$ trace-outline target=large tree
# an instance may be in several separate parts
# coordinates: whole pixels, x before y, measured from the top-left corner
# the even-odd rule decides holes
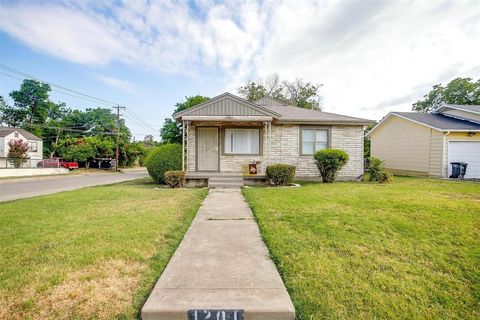
[[[249,80],[243,85],[238,88],[238,93],[246,99],[250,101],[254,101],[266,96],[269,96],[287,104],[303,108],[310,109],[321,110],[319,90],[322,85],[312,83],[301,79],[297,79],[293,81],[280,80],[279,76],[275,74],[264,79],[258,79],[257,81]]]
[[[424,96],[422,100],[419,100],[413,104],[412,110],[419,112],[429,112],[434,110],[444,104],[457,104],[476,105],[480,105],[480,79],[474,82],[472,78],[456,78],[448,83],[445,87],[440,84],[434,85],[432,90]]]
[[[26,112],[23,110],[18,109],[13,107],[9,105],[3,97],[4,96],[0,96],[0,124],[12,127],[17,127],[21,126],[22,123],[26,116]]]
[[[13,100],[15,106],[19,112],[23,112],[26,116],[26,121],[30,126],[36,123],[44,123],[48,116],[48,113],[52,103],[49,99],[49,93],[51,90],[50,84],[39,82],[41,81],[30,79],[24,79],[19,90],[15,90],[10,93],[10,96]]]
[[[181,124],[177,122],[172,118],[166,118],[163,126],[160,130],[161,139],[163,143],[182,143],[182,128]],[[176,104],[174,113],[180,112],[187,109],[209,100],[209,98],[201,95],[186,97],[185,100]]]
[[[115,149],[114,139],[117,122],[116,116],[111,108],[86,108],[86,110],[72,110],[63,102],[54,103],[49,99],[50,85],[34,80],[25,79],[19,89],[11,92],[10,96],[14,105],[10,105],[0,96],[0,122],[4,125],[23,128],[35,134],[43,139],[44,157],[51,157],[55,155],[67,159],[77,159],[87,163],[94,157],[112,157]],[[138,152],[129,152],[125,149],[130,147],[131,134],[123,119],[120,119],[120,158],[123,163],[135,162],[130,159],[122,159],[135,157]]]

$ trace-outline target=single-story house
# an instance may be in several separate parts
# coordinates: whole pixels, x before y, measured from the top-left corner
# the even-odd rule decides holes
[[[295,165],[297,178],[307,178],[318,177],[319,173],[313,158],[315,151],[327,148],[341,148],[349,154],[349,161],[339,173],[340,179],[354,179],[363,174],[363,147],[364,127],[374,122],[369,120],[336,114],[290,106],[269,97],[265,97],[254,102],[249,101],[229,93],[224,93],[196,106],[172,115],[176,120],[182,123],[184,155],[183,167],[187,174],[187,180],[197,177],[208,177],[216,174],[233,175],[245,173],[245,167],[252,163],[257,163],[257,176],[264,176],[266,165],[281,163]]]
[[[429,113],[405,112],[391,112],[380,121],[367,135],[371,142],[371,155],[384,160],[386,167],[394,173],[402,174],[441,177],[448,177],[451,173],[451,162],[464,162],[468,164],[465,178],[480,178],[480,106],[470,105],[452,105],[446,104]]]
[[[6,127],[0,126],[0,168],[13,167],[13,166],[7,159],[9,150],[8,143],[13,140],[22,140],[28,143],[29,150],[28,151],[28,156],[30,160],[26,162],[23,166],[26,167],[36,167],[38,161],[42,160],[43,152],[43,141],[38,137],[24,129],[18,128]]]

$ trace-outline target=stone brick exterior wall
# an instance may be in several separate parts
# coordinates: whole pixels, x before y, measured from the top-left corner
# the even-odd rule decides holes
[[[300,156],[300,125],[272,125],[271,136],[271,146],[268,145],[268,141],[267,134],[263,130],[263,155],[257,156],[238,156],[220,155],[220,172],[241,172],[241,166],[252,161],[260,161],[259,174],[265,174],[265,164],[284,163],[296,166],[298,177],[318,177],[319,173],[312,156]],[[363,174],[363,126],[335,126],[327,126],[330,130],[330,147],[345,150],[349,155],[350,159],[346,166],[339,173],[338,177],[347,179],[355,178]],[[188,138],[188,156],[187,171],[195,171],[195,126],[190,126]],[[220,142],[220,147],[223,147]]]

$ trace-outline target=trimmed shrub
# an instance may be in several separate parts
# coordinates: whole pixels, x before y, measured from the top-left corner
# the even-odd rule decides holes
[[[266,175],[270,182],[276,186],[283,185],[287,185],[293,183],[294,178],[296,169],[295,166],[290,165],[286,164],[273,164],[275,165],[270,165],[266,167]]]
[[[372,157],[369,160],[369,164],[366,172],[364,175],[362,180],[366,182],[373,182],[386,183],[392,181],[393,179],[392,175],[388,172],[386,170],[384,166],[384,162],[380,159]]]
[[[169,187],[174,188],[182,187],[184,183],[185,179],[185,172],[183,171],[169,171],[165,172],[164,177],[165,182]]]
[[[182,146],[179,144],[167,144],[154,148],[150,153],[147,159],[147,168],[148,172],[152,178],[155,182],[161,184],[165,183],[165,172],[175,170],[181,170],[182,164]]]
[[[336,178],[338,172],[347,162],[349,158],[348,154],[344,151],[339,149],[324,149],[319,151],[314,154],[314,159],[316,160],[316,164],[319,170],[322,177],[322,181],[325,183],[332,183]]]

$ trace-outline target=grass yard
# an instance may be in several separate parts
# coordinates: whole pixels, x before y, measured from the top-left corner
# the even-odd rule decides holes
[[[112,185],[88,188],[35,198],[15,201],[0,204],[0,319],[129,319],[137,317],[142,306],[156,280],[160,275],[190,224],[207,191],[198,189],[155,189],[148,179]]]
[[[452,182],[428,179],[397,177],[394,183],[386,185],[360,183],[306,184],[300,188],[245,188],[244,193],[255,214],[265,241],[291,295],[299,319],[480,319],[480,183]]]

